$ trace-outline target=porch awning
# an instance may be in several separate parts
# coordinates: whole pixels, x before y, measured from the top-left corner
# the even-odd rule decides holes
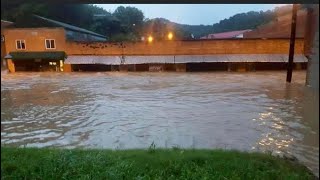
[[[122,56],[124,57],[118,56],[101,56],[71,55],[65,60],[65,64],[104,64],[109,65],[130,64],[136,64],[157,63],[167,63],[171,64],[178,63],[192,63],[215,62],[267,62],[271,63],[276,62],[280,62],[284,63],[288,62],[288,54],[220,54],[222,55],[216,54],[218,55],[181,55],[173,56],[169,55],[165,56]],[[294,54],[294,62],[297,63],[306,62],[309,60],[302,54]]]
[[[98,64],[113,65],[117,65],[121,64],[121,57],[117,56],[99,56],[75,55],[69,55],[65,61],[65,64]]]
[[[40,59],[57,60],[64,60],[66,57],[66,53],[63,51],[51,51],[49,52],[11,52],[9,53],[13,60],[25,60]]]
[[[288,62],[288,55],[286,54],[223,54],[219,55],[185,55],[175,56],[175,63],[190,63],[209,62],[270,62],[268,63],[277,62]],[[294,62],[299,62],[299,63],[303,62],[307,62],[309,60],[302,54],[295,54],[294,57]]]
[[[125,64],[137,64],[154,63],[174,63],[174,60],[175,56],[172,56],[168,55],[166,56],[125,56]]]

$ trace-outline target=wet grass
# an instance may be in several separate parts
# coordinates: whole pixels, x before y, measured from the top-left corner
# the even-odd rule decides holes
[[[148,150],[83,150],[77,149],[71,150],[53,149],[19,148],[1,147],[1,179],[44,179],[48,180],[52,179],[106,179],[110,180],[127,179],[170,179],[174,180],[179,179],[248,179],[301,179],[305,180],[310,179],[314,179],[313,175],[304,167],[295,163],[273,157],[267,154],[238,152],[239,151],[211,150],[183,150],[178,148],[165,150],[152,148]]]

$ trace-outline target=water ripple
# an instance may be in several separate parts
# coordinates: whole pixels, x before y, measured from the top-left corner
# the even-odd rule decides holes
[[[103,148],[147,148],[153,142],[159,147],[212,148],[221,148],[247,150],[280,150],[290,152],[316,172],[319,170],[319,96],[304,86],[305,76],[305,71],[295,71],[292,84],[285,84],[285,72],[226,73],[120,73],[72,73],[68,74],[50,73],[24,73],[8,74],[1,77],[1,144],[18,146],[53,147],[73,148],[78,147]]]

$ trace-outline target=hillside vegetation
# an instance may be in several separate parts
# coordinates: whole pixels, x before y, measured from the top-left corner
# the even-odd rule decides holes
[[[169,31],[174,33],[176,39],[197,39],[210,33],[216,33],[235,30],[254,29],[263,24],[265,24],[271,21],[277,16],[291,11],[291,6],[285,6],[271,10],[258,12],[254,11],[236,14],[234,16],[224,19],[217,23],[210,25],[190,25],[173,22],[163,18],[146,19],[142,11],[134,7],[126,7],[120,6],[113,12],[109,12],[100,7],[92,5],[80,4],[43,4],[35,3],[4,0],[5,1],[1,1],[1,19],[17,22],[25,22],[25,17],[32,14],[35,14],[83,28],[105,35],[112,41],[135,40],[139,40],[143,36],[152,35],[157,39],[163,39]]]

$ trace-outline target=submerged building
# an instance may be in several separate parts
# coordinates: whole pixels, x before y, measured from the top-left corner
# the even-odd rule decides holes
[[[232,38],[228,38],[223,34],[217,39],[185,40],[186,41],[170,40],[157,41],[149,42],[145,41],[135,42],[108,42],[106,37],[91,31],[54,20],[35,15],[33,15],[29,21],[20,21],[12,24],[3,30],[5,55],[4,57],[7,61],[7,66],[10,72],[23,71],[62,71],[66,72],[77,71],[191,71],[214,71],[218,70],[225,71],[279,70],[286,69],[286,65],[288,61],[289,44],[290,40],[288,38],[254,39],[249,39],[241,38],[243,32],[231,33]],[[307,59],[304,54],[304,39],[299,37],[296,41],[295,57],[294,62],[297,69],[306,69]]]
[[[66,57],[65,46],[66,42],[99,42],[106,41],[106,36],[81,28],[68,24],[50,19],[35,15],[26,18],[28,23],[20,22],[8,24],[5,28],[1,28],[1,33],[3,38],[2,45],[2,58],[7,59],[7,66],[10,72],[21,71],[63,71],[64,61]]]

